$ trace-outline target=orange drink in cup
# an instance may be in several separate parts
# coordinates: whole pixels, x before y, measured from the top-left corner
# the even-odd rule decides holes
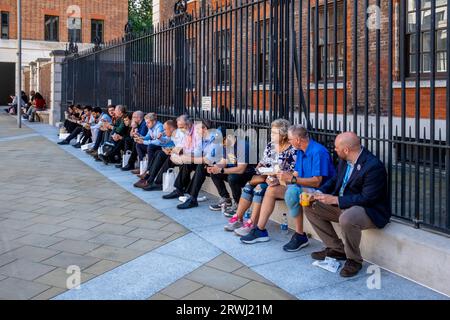
[[[300,205],[303,207],[309,207],[311,204],[311,195],[309,193],[305,192],[303,192],[300,196]]]

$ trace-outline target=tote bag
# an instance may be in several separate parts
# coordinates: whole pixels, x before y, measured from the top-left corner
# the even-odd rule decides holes
[[[143,175],[147,170],[148,166],[148,162],[147,158],[145,158],[141,161],[140,162],[140,175]]]
[[[167,192],[168,193],[173,191],[174,189],[174,184],[176,179],[176,175],[173,168],[171,168],[166,171],[168,172],[163,173],[163,192]]]
[[[128,166],[127,165],[131,157],[131,153],[133,153],[129,150],[127,150],[124,154],[122,160],[122,167]]]

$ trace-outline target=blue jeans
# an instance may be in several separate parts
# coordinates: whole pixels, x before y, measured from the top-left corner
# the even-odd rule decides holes
[[[301,214],[300,207],[300,196],[302,192],[302,187],[298,185],[289,185],[285,193],[285,200],[287,207],[288,205],[290,215],[295,218],[296,217],[300,214]]]
[[[257,203],[261,205],[263,198],[268,186],[267,183],[262,183],[255,186],[250,185],[250,183],[247,183],[243,188],[241,197],[251,202]]]

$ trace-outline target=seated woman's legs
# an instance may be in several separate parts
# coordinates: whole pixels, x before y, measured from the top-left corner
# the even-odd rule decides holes
[[[242,221],[246,211],[249,209],[252,203],[254,195],[254,192],[255,186],[250,185],[250,183],[247,183],[243,188],[241,197],[239,201],[237,209],[236,214],[239,220]]]
[[[257,185],[254,192],[253,205],[252,210],[252,214],[250,219],[254,225],[258,224],[260,218],[260,214],[262,206],[263,200],[267,191],[268,186],[266,183],[262,183]]]
[[[267,186],[266,182],[258,185],[256,187],[252,187],[253,196],[252,201],[247,207],[248,209],[252,204],[252,214],[250,218],[239,228],[233,231],[239,236],[245,236],[251,232],[251,231],[258,222],[261,208],[261,205]],[[247,196],[245,194],[245,189],[244,187],[241,199]],[[243,211],[242,216],[244,215],[245,211]]]
[[[268,220],[274,209],[276,200],[280,199],[284,199],[284,196],[286,191],[286,187],[281,185],[275,186],[269,186],[266,191],[262,202],[260,215],[259,220],[257,225],[260,230],[264,230],[266,226]]]

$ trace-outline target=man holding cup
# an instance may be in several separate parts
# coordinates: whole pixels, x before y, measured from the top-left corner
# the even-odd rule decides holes
[[[360,249],[362,230],[377,228],[381,229],[389,222],[391,214],[387,183],[387,173],[383,163],[369,151],[361,146],[360,140],[354,132],[345,132],[337,136],[335,143],[335,150],[340,159],[336,175],[320,188],[318,192],[314,194],[315,201],[313,205],[305,209],[305,213],[318,235],[326,246],[324,250],[312,253],[312,258],[316,260],[323,260],[328,257],[346,261],[345,265],[339,274],[343,277],[353,277],[361,270],[363,261]],[[342,234],[342,241],[338,236],[331,222],[340,223]]]

